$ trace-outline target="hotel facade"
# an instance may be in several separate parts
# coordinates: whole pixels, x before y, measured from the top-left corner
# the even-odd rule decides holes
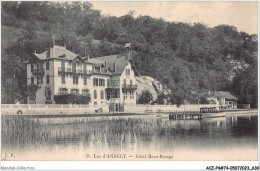
[[[90,96],[91,98],[89,105],[109,105],[114,107],[117,112],[123,109],[124,105],[136,105],[136,92],[137,88],[136,84],[132,53],[131,52],[131,43],[125,44],[126,52],[122,54],[99,57],[90,59],[89,57],[82,57],[66,49],[66,47],[54,45],[53,47],[40,54],[34,53],[34,58],[26,62],[27,68],[27,87],[33,86],[37,87],[36,93],[34,98],[28,97],[27,104],[56,104],[55,96],[59,96],[71,94],[78,96]]]

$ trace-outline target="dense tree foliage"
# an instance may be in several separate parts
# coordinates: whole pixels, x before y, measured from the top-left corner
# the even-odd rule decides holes
[[[201,103],[199,104],[210,104],[209,100],[205,97],[201,97],[199,102]]]
[[[143,91],[140,96],[138,100],[138,104],[148,104],[153,100],[153,96],[152,95],[149,91],[150,90],[145,90],[147,91]]]
[[[86,53],[93,57],[120,53],[124,53],[124,44],[131,41],[137,73],[151,76],[159,80],[166,85],[172,90],[171,101],[176,104],[181,104],[185,101],[191,103],[195,103],[194,99],[197,93],[206,90],[223,90],[230,91],[240,98],[242,103],[246,103],[257,104],[257,35],[252,35],[242,32],[238,32],[235,27],[226,25],[220,25],[212,28],[200,23],[191,24],[179,22],[168,22],[161,19],[156,19],[149,16],[145,16],[133,17],[133,10],[121,17],[106,16],[102,16],[100,11],[93,9],[92,4],[87,2],[58,3],[54,2],[6,2],[2,2],[2,77],[2,103],[13,103],[16,98],[26,96],[26,73],[25,67],[22,62],[32,58],[33,51],[43,52],[45,48],[52,46],[52,34],[55,35],[56,44],[62,45],[66,45],[68,49],[76,53],[84,56]]]

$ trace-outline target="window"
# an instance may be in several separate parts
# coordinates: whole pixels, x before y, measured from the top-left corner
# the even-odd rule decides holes
[[[97,99],[97,92],[98,91],[94,90],[94,99]]]
[[[51,89],[50,88],[46,88],[45,91],[45,97],[51,97]]]
[[[67,95],[67,89],[65,88],[60,88],[59,91],[59,95]]]
[[[31,72],[35,71],[34,70],[34,64],[31,64]]]
[[[42,77],[41,76],[37,76],[37,84],[42,84],[43,82]]]
[[[134,92],[130,91],[130,99],[134,99]]]
[[[73,76],[73,84],[78,84],[78,76],[74,75]]]
[[[46,77],[46,84],[49,84],[50,82],[50,78],[48,74]]]
[[[46,70],[49,70],[49,60],[46,60]]]
[[[65,63],[66,62],[62,61],[61,66],[62,70],[65,70]]]
[[[127,92],[124,92],[124,100],[127,99]]]
[[[113,63],[113,71],[116,72],[116,63]]]
[[[99,86],[105,86],[105,80],[100,78],[99,79]]]
[[[100,72],[101,71],[101,67],[95,67],[95,71]]]
[[[101,99],[104,99],[104,92],[105,91],[101,90]]]
[[[73,63],[72,66],[72,72],[76,72],[76,63]]]
[[[130,74],[130,69],[126,69],[126,76],[129,76]]]
[[[65,75],[63,73],[61,76],[62,84],[65,84]]]
[[[77,89],[71,89],[71,94],[73,94],[77,96],[79,95],[79,90]]]
[[[48,50],[47,53],[47,58],[50,58],[50,50]]]
[[[106,90],[106,99],[109,100],[110,100],[111,96],[112,95],[111,90]]]
[[[111,85],[110,79],[107,79],[107,87],[110,87]]]
[[[130,85],[132,88],[132,80],[130,80]]]
[[[84,81],[84,85],[87,85],[87,77],[85,76],[83,77]]]
[[[34,76],[31,76],[31,83],[33,86],[34,82]]]
[[[83,89],[82,91],[82,95],[85,96],[87,96],[89,94],[89,90],[87,89]]]
[[[119,98],[119,89],[115,89],[114,94],[114,98]]]
[[[124,86],[126,86],[126,79],[124,79]]]
[[[102,80],[103,79],[99,78],[99,86],[102,86]]]
[[[98,86],[98,78],[94,78],[93,80],[93,84],[94,86]]]
[[[86,64],[83,65],[83,69],[85,72],[86,68]]]

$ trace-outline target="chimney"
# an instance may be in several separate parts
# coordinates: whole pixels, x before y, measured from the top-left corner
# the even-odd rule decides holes
[[[66,48],[66,44],[64,44],[65,50]]]
[[[210,93],[212,92],[208,91],[208,95],[210,95]]]

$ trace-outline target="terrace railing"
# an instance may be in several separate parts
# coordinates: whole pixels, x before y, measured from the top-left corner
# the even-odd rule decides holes
[[[58,69],[58,73],[61,74],[70,74],[85,75],[90,75],[88,76],[92,75],[93,71],[92,73],[92,70],[87,70],[77,69],[67,68],[59,67]]]
[[[133,85],[129,84],[131,85],[123,84],[122,85],[122,90],[125,91],[132,91],[137,90],[137,85]]]

